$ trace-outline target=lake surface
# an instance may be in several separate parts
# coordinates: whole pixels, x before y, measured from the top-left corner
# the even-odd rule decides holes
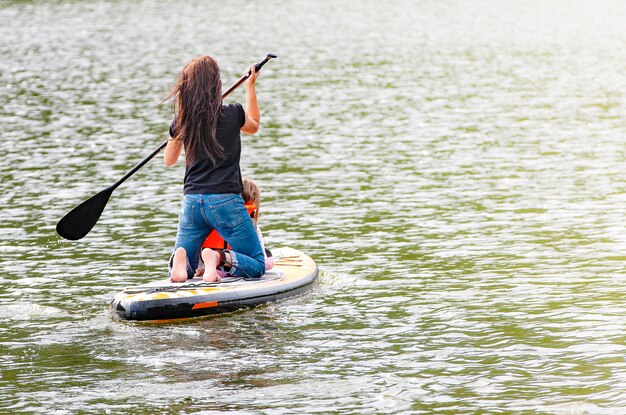
[[[379,414],[626,414],[626,231],[626,116],[626,3],[619,1],[289,1],[2,1],[0,5],[0,413],[290,414],[303,413]],[[157,147],[167,132],[172,108],[161,103],[183,65],[198,54],[217,57],[226,87],[269,51],[280,56],[264,67],[257,85],[263,124],[258,136],[245,138],[241,170],[260,184],[263,192],[261,223],[269,247],[289,246],[307,252],[321,267],[320,285],[305,296],[250,310],[183,324],[152,326],[117,321],[108,314],[108,302],[124,287],[163,278],[174,239],[184,166],[168,169],[157,158],[116,190],[95,229],[80,242],[63,241],[55,233],[56,222],[75,205],[108,186]],[[243,88],[228,99],[243,101]]]

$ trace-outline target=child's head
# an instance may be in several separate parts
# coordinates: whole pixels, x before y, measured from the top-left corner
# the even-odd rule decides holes
[[[243,177],[242,181],[243,183],[243,189],[242,196],[243,200],[247,203],[252,202],[256,206],[256,210],[253,219],[255,225],[257,225],[260,212],[261,194],[260,190],[257,184],[252,180],[247,177]]]

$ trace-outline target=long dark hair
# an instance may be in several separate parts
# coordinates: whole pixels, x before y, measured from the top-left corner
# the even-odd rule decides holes
[[[191,164],[203,154],[213,163],[224,155],[224,150],[217,140],[216,134],[218,118],[220,114],[222,105],[222,86],[219,69],[216,61],[211,56],[201,56],[194,59],[183,68],[174,87],[166,99],[173,99],[176,131],[174,139],[184,141],[186,164]]]

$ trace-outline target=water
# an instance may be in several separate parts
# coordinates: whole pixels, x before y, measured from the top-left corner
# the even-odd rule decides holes
[[[626,105],[625,3],[614,1],[361,1],[265,2],[142,1],[39,2],[7,1],[0,3],[0,255],[0,413],[234,413],[457,414],[482,413],[626,414],[626,307],[623,296],[626,237],[623,222],[626,193],[624,109]],[[121,288],[162,278],[173,241],[182,184],[182,165],[170,170],[154,160],[116,190],[96,228],[81,242],[61,241],[54,232],[55,223],[76,204],[109,185],[156,147],[166,133],[172,110],[161,104],[183,64],[200,53],[217,56],[226,86],[269,51],[280,56],[265,67],[258,84],[263,126],[258,136],[244,140],[242,171],[257,180],[264,191],[261,224],[270,246],[291,246],[310,254],[321,267],[320,286],[306,296],[251,310],[185,324],[150,326],[119,322],[108,315],[107,304]],[[244,92],[238,90],[230,100],[242,101]]]

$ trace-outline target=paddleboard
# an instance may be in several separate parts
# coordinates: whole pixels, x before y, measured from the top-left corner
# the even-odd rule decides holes
[[[173,283],[166,279],[124,289],[115,296],[110,305],[111,313],[124,320],[167,322],[229,312],[244,308],[250,308],[261,304],[299,295],[311,289],[317,281],[319,273],[318,267],[310,257],[300,251],[287,247],[272,250],[275,262],[272,269],[259,279],[248,279],[232,277],[225,278],[216,283],[205,283],[200,276],[183,283]]]

